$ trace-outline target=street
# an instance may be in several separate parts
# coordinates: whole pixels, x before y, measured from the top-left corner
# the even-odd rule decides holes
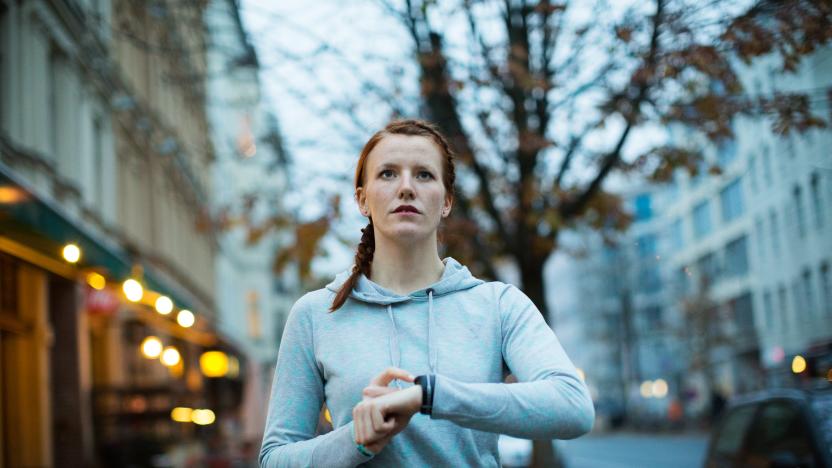
[[[574,440],[558,442],[557,447],[563,452],[567,468],[662,468],[666,467],[679,468],[699,468],[703,465],[707,441],[707,434],[662,435],[629,433],[620,433],[608,435],[592,435]]]

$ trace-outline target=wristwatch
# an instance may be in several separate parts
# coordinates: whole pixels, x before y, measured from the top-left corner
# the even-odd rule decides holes
[[[428,375],[421,375],[416,377],[413,384],[421,386],[422,392],[422,402],[420,408],[420,414],[432,415],[433,397],[435,386],[435,374],[430,374]]]

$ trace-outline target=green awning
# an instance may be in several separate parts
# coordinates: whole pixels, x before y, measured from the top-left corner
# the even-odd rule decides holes
[[[30,190],[25,187],[5,164],[0,163],[0,235],[11,239],[52,258],[61,259],[63,246],[69,243],[75,243],[82,250],[82,257],[77,266],[104,270],[109,279],[121,282],[130,276],[134,265],[138,261],[133,259],[118,245],[100,238],[82,226],[70,220],[48,201],[41,199]],[[146,288],[171,297],[179,308],[192,308],[193,304],[185,298],[185,294],[177,292],[177,286],[167,285],[156,276],[148,265],[142,264],[144,270],[142,280]]]

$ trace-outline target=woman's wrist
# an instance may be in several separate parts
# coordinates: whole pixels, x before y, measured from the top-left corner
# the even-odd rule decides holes
[[[417,376],[414,383],[421,387],[421,400],[419,412],[426,415],[432,415],[433,389],[435,383],[435,376],[430,374]]]

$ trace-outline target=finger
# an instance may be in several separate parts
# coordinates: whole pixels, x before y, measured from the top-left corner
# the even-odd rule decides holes
[[[359,404],[353,410],[353,418],[355,439],[356,443],[360,443],[364,440],[363,435],[363,428],[361,411]]]
[[[362,393],[364,400],[377,397],[393,392],[398,391],[394,388],[388,387],[383,387],[373,385],[365,387]]]
[[[356,430],[356,442],[363,444],[366,444],[368,440],[370,440],[372,436],[372,427],[371,423],[368,419],[368,409],[366,405],[361,403],[356,406],[356,410],[354,414],[354,422]]]
[[[389,428],[389,424],[385,426],[385,420],[383,415],[378,407],[374,407],[370,413],[371,419],[373,426],[374,431],[378,433],[386,433]]]
[[[359,443],[364,444],[368,443],[372,437],[372,422],[368,418],[368,406],[364,403],[360,403],[358,407],[360,409],[356,414],[356,422],[361,428],[361,437],[358,441]]]
[[[368,407],[366,411],[363,413],[363,417],[365,428],[365,437],[364,444],[374,442],[382,436],[374,429],[373,418],[373,411],[371,407]]]
[[[389,367],[370,381],[370,385],[380,386],[384,387],[388,386],[391,381],[395,379],[403,380],[412,383],[415,378],[412,374],[402,369],[394,367]]]

